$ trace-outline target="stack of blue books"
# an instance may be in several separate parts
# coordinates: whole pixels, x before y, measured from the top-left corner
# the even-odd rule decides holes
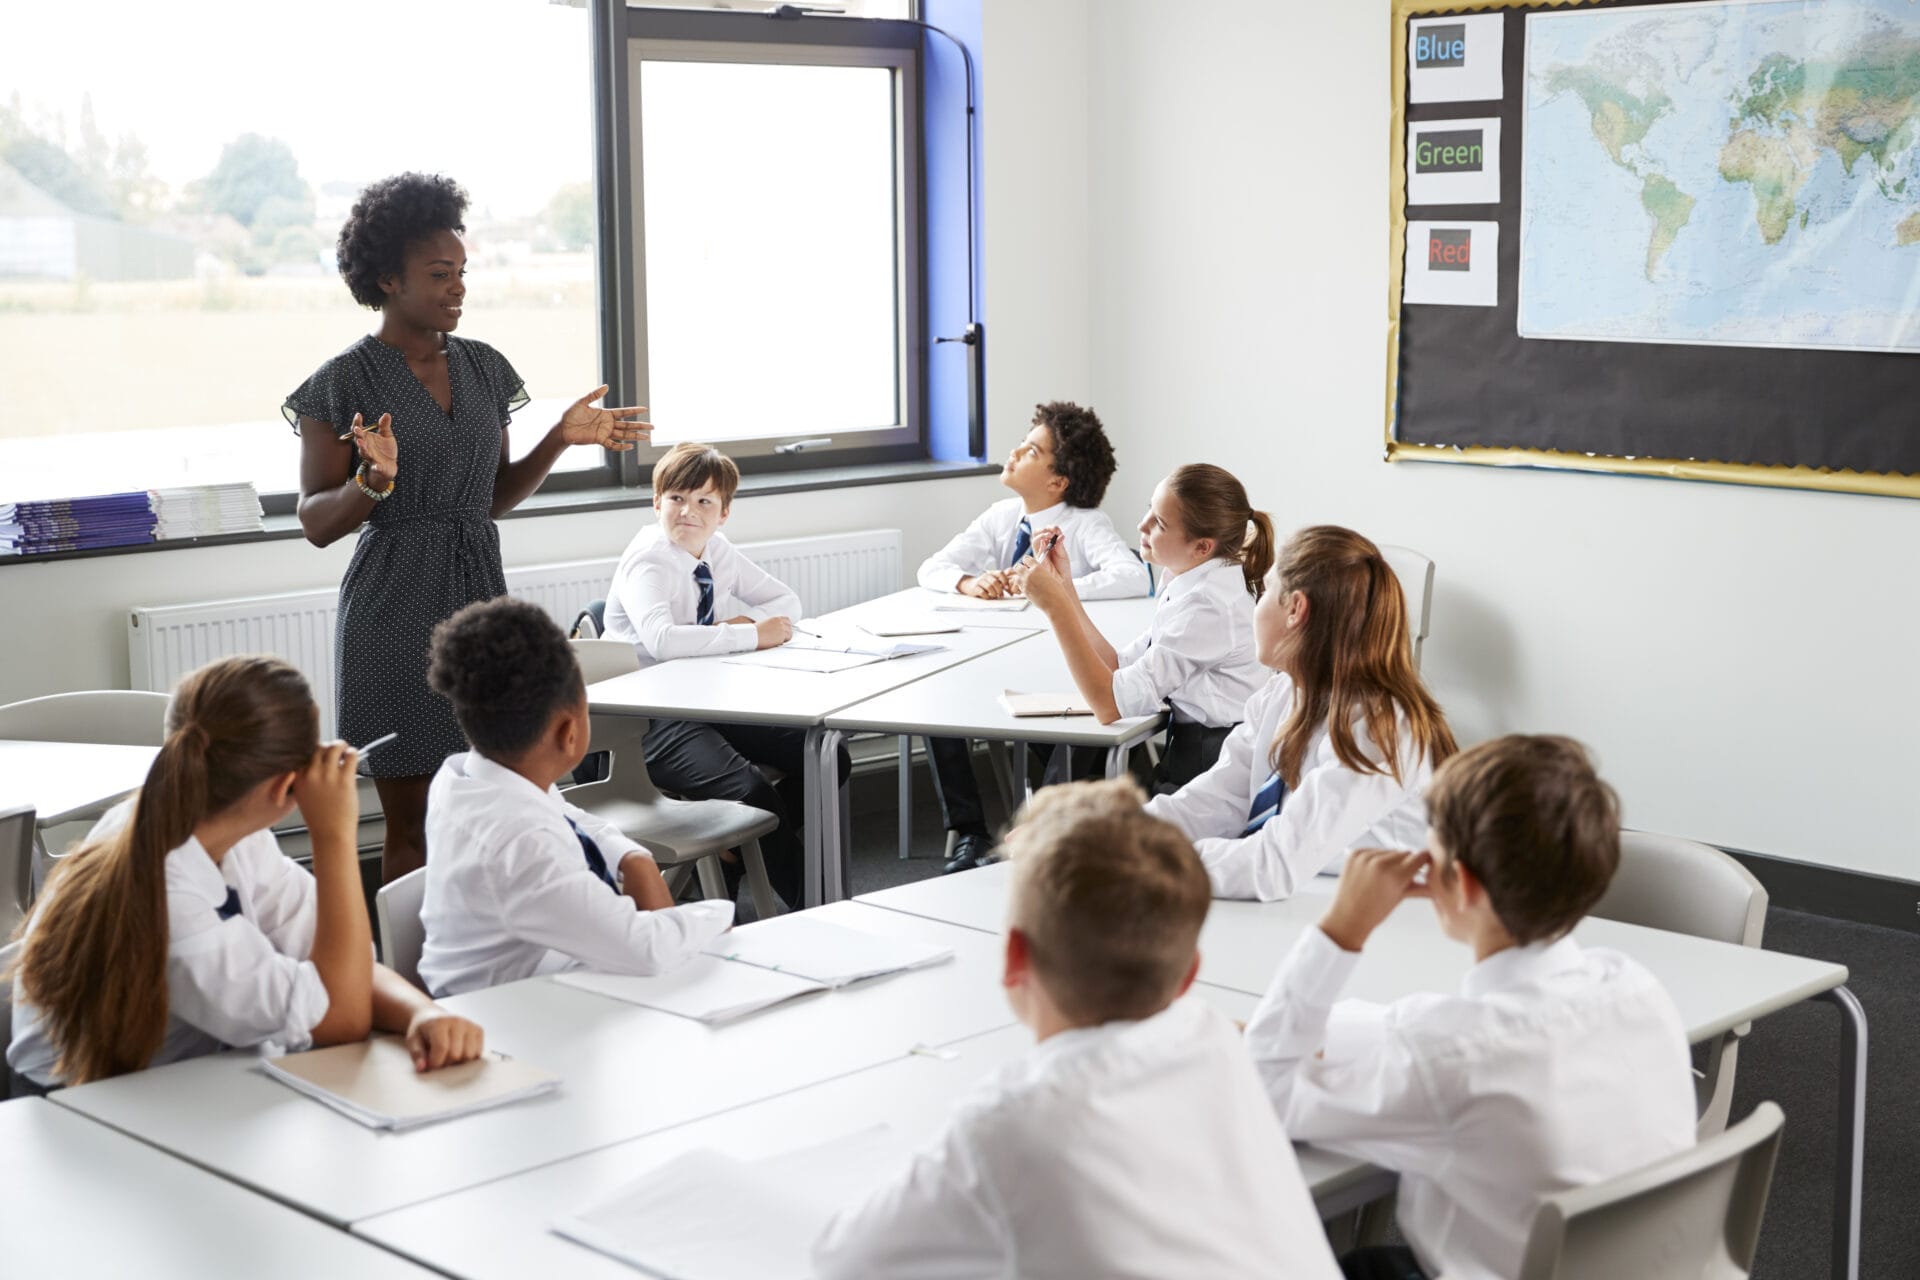
[[[142,491],[67,499],[0,503],[0,557],[103,548],[153,541],[156,519],[149,493]]]

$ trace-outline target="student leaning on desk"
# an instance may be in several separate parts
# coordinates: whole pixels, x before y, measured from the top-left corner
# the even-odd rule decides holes
[[[1194,840],[1219,897],[1283,899],[1354,847],[1418,848],[1427,826],[1421,793],[1434,768],[1457,749],[1445,717],[1413,666],[1405,601],[1395,574],[1370,539],[1335,525],[1298,530],[1283,546],[1254,615],[1258,659],[1276,673],[1251,700],[1212,768],[1172,796],[1156,796],[1147,811],[1172,822]]]
[[[1189,841],[1172,826],[1144,815],[1135,783],[1120,780],[1049,788],[1038,794],[1006,838],[1014,869],[1002,980],[1009,1002],[1038,1043],[960,1102],[945,1132],[872,1198],[829,1225],[814,1250],[821,1280],[946,1280],[1015,1274],[1028,1280],[1126,1276],[1333,1280],[1339,1274],[1297,1162],[1231,1021],[1203,1001],[1184,997],[1198,970],[1197,938],[1209,906],[1209,883]]]
[[[319,714],[303,676],[274,658],[223,659],[183,677],[168,708],[168,733],[139,792],[103,817],[80,848],[62,860],[28,926],[17,972],[9,1065],[39,1087],[85,1083],[228,1048],[275,1044],[294,1051],[364,1039],[373,1029],[404,1032],[416,1069],[426,1070],[479,1057],[484,1037],[478,1025],[446,1012],[388,968],[375,962],[356,849],[358,753],[340,741],[316,746]],[[270,829],[298,806],[312,832],[312,873],[283,856]]]
[[[803,607],[796,593],[736,550],[720,530],[729,519],[740,476],[735,462],[710,446],[683,441],[663,455],[652,472],[653,502],[659,524],[640,530],[623,553],[608,593],[605,637],[631,644],[642,667],[673,659],[747,652],[787,643]],[[649,775],[660,789],[691,799],[729,799],[775,814],[782,824],[761,843],[772,885],[789,906],[800,905],[806,730],[796,728],[653,718],[642,743]],[[722,859],[730,890],[743,874],[738,859],[730,853]],[[843,745],[837,758],[840,783],[850,776],[850,759]],[[769,765],[785,777],[773,785],[755,765]]]

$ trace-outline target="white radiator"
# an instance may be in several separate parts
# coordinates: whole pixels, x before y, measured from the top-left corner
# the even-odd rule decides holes
[[[337,588],[131,609],[128,628],[132,688],[165,692],[186,672],[226,655],[261,653],[282,657],[307,676],[322,712],[322,736],[333,734],[334,678],[332,657]],[[810,615],[823,614],[900,589],[903,578],[901,530],[885,529],[743,544],[739,550],[796,590]],[[506,569],[508,593],[541,605],[562,627],[569,627],[581,608],[607,592],[618,559],[606,558]]]

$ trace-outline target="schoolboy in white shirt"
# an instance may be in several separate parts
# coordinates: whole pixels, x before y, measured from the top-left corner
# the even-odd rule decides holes
[[[426,829],[430,854],[422,909],[425,943],[418,970],[428,990],[449,996],[572,967],[638,975],[667,972],[682,965],[733,923],[732,903],[702,902],[676,907],[651,856],[612,825],[566,802],[554,785],[577,768],[589,748],[589,722],[583,678],[566,637],[540,606],[503,597],[465,607],[435,629],[428,681],[451,705],[472,750],[448,758],[431,784]]]
[[[946,1133],[867,1203],[832,1222],[814,1248],[820,1280],[952,1280],[1016,1276],[1023,1280],[1082,1280],[1087,1277],[1331,1280],[1338,1272],[1287,1137],[1273,1115],[1231,1021],[1199,999],[1181,999],[1198,970],[1197,938],[1211,898],[1205,870],[1179,830],[1141,812],[1141,791],[1129,780],[1058,786],[1039,793],[1007,840],[1015,865],[1003,980],[1011,1005],[1039,1040],[1032,1052],[995,1075],[959,1106]]]
[[[674,446],[654,465],[652,484],[658,524],[640,530],[624,552],[608,594],[605,636],[632,644],[642,667],[672,659],[728,654],[778,646],[791,639],[793,621],[802,616],[802,604],[792,590],[733,548],[720,531],[729,518],[740,475],[735,462],[710,446],[688,442]],[[805,730],[791,728],[653,718],[642,741],[648,772],[656,787],[687,799],[731,799],[776,815],[782,825],[761,841],[771,884],[790,907],[800,907],[803,859],[800,824],[804,808]],[[730,889],[737,885],[741,866],[730,854],[723,859]],[[838,755],[839,779],[844,784],[851,770],[844,746]],[[770,766],[784,776],[774,785],[756,765]]]
[[[920,566],[916,580],[923,588],[993,600],[1020,593],[1017,571],[1029,555],[1036,532],[1057,526],[1078,596],[1084,600],[1141,597],[1150,593],[1149,573],[1099,508],[1116,467],[1114,452],[1094,411],[1058,400],[1037,406],[1031,429],[1006,460],[999,481],[1016,495],[994,504]],[[989,861],[992,849],[968,743],[960,739],[928,739],[935,783],[946,829],[957,836],[947,871],[963,870]]]
[[[1303,935],[1281,967],[1245,1033],[1276,1110],[1290,1135],[1400,1172],[1398,1217],[1411,1249],[1363,1250],[1346,1260],[1349,1278],[1489,1280],[1515,1275],[1541,1197],[1631,1171],[1693,1145],[1696,1111],[1684,1028],[1670,996],[1645,969],[1617,951],[1583,947],[1568,935],[1606,890],[1619,857],[1618,803],[1578,743],[1566,738],[1512,735],[1460,753],[1439,769],[1426,795],[1432,823],[1425,852],[1363,849],[1350,857],[1326,917]],[[1384,1007],[1337,999],[1370,935],[1407,896],[1429,895],[1443,931],[1473,948],[1476,962],[1457,995],[1411,995]]]

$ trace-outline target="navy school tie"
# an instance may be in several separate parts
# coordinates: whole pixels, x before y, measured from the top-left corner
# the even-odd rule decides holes
[[[1017,566],[1027,554],[1031,546],[1032,530],[1028,519],[1022,518],[1018,525],[1016,538],[1009,567]]]
[[[1278,813],[1284,802],[1286,787],[1277,770],[1262,787],[1255,797],[1250,807],[1247,825],[1242,833],[1242,838],[1254,834]]]
[[[226,895],[222,904],[216,908],[216,913],[219,919],[223,921],[242,915],[242,908],[236,889],[230,886],[226,889]]]
[[[611,889],[618,893],[618,887],[596,843],[569,817],[568,824],[578,839],[583,851],[588,868]]]
[[[712,625],[715,620],[714,600],[715,596],[711,568],[703,561],[697,564],[693,572],[700,594],[697,621],[699,625]]]

